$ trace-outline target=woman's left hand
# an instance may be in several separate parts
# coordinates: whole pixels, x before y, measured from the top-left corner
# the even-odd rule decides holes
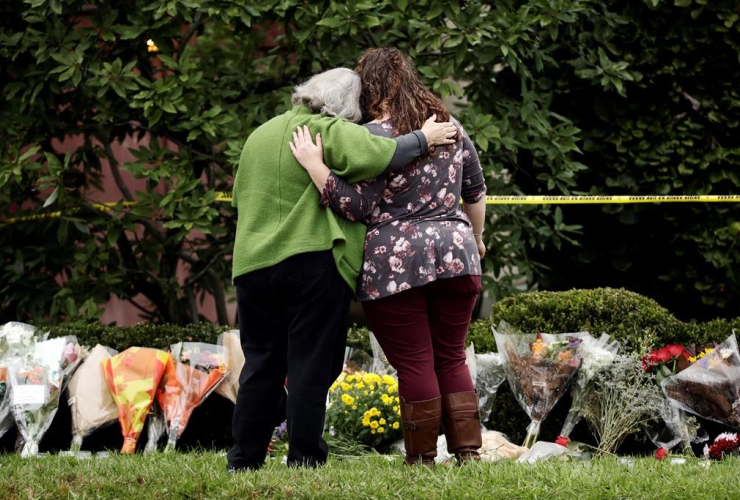
[[[320,167],[324,168],[323,157],[323,143],[319,132],[316,137],[316,144],[314,144],[311,138],[310,132],[307,126],[299,127],[292,135],[294,140],[289,143],[292,152],[298,162],[307,170],[311,170]]]

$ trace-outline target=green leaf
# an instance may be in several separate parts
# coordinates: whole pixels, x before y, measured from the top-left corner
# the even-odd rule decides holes
[[[56,187],[49,197],[46,200],[43,205],[43,208],[46,208],[51,205],[57,200],[59,192],[59,187]]]
[[[330,28],[334,28],[346,25],[346,21],[336,15],[335,17],[325,18],[322,19],[316,24],[320,26],[325,26]]]

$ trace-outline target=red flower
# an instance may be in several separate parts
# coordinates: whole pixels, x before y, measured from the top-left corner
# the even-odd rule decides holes
[[[708,452],[710,457],[717,460],[721,460],[724,452],[729,452],[734,450],[740,446],[740,439],[735,435],[730,434],[728,435],[720,435],[709,448]]]
[[[685,352],[685,349],[683,345],[677,344],[670,344],[665,347],[665,348],[670,356],[671,359],[675,358],[681,355]]]
[[[655,455],[654,455],[657,460],[663,460],[667,458],[668,452],[666,449],[661,447],[656,451]]]
[[[651,352],[641,358],[642,366],[645,372],[646,372],[650,371],[655,364],[652,354],[654,354]]]
[[[559,435],[555,442],[557,444],[566,448],[569,442],[570,441],[568,437],[560,436]]]
[[[668,363],[671,359],[671,356],[669,351],[667,348],[663,348],[653,352],[653,359],[658,362]]]

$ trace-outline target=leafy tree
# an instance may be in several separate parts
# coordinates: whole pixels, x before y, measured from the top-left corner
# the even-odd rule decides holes
[[[315,72],[337,66],[351,66],[367,47],[394,45],[408,52],[431,87],[445,97],[462,99],[457,114],[479,148],[492,194],[557,194],[587,192],[647,192],[659,184],[673,190],[709,191],[710,186],[703,182],[674,185],[675,158],[688,158],[683,166],[730,183],[736,153],[725,140],[696,154],[686,140],[705,141],[714,133],[737,127],[732,73],[728,74],[726,54],[737,49],[736,11],[728,0],[683,8],[647,0],[635,3],[587,0],[356,2],[277,0],[191,0],[141,1],[30,0],[0,3],[0,71],[3,101],[0,111],[0,205],[5,215],[60,211],[62,216],[7,225],[0,230],[2,320],[32,317],[86,321],[98,317],[111,293],[139,305],[144,319],[183,323],[197,320],[197,303],[207,292],[216,296],[220,323],[227,324],[224,304],[229,293],[231,249],[235,223],[234,210],[215,200],[215,191],[228,190],[243,142],[252,130],[288,107],[291,87]],[[531,285],[542,279],[555,284],[559,274],[552,256],[581,255],[572,246],[589,241],[591,232],[578,233],[579,213],[545,206],[501,207],[489,210],[487,268],[500,278],[487,284],[498,297],[512,292],[519,277]],[[682,262],[708,268],[710,277],[729,271],[731,231],[710,259],[704,251],[714,244],[695,234],[681,242],[692,250]],[[651,93],[690,70],[695,83],[718,56],[725,65],[713,72],[705,92],[679,85],[669,94],[676,105],[668,108]],[[701,110],[712,129],[698,128],[691,110],[666,134],[670,111],[688,102],[679,89],[708,100]],[[691,221],[713,234],[736,212],[727,208],[697,207]],[[121,202],[102,211],[91,194],[108,172],[115,178]],[[652,128],[648,149],[628,132]],[[131,158],[115,156],[111,143],[129,143]],[[665,120],[638,125],[642,111]],[[133,193],[126,179],[144,180],[144,189]],[[692,288],[692,278],[672,277],[673,282]],[[182,266],[188,269],[184,283],[176,277]],[[646,229],[637,225],[629,241]],[[722,47],[705,52],[717,40]]]

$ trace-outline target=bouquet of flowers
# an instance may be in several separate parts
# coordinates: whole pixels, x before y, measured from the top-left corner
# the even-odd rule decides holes
[[[704,450],[704,457],[708,459],[721,460],[723,457],[732,455],[737,456],[740,452],[740,438],[737,433],[723,433],[718,435],[712,445],[705,445]]]
[[[171,451],[175,449],[176,441],[182,434],[185,429],[194,409],[199,406],[224,378],[227,372],[223,356],[223,348],[217,345],[201,343],[179,343],[171,346],[171,352],[175,362],[173,371],[166,373],[162,386],[157,391],[157,400],[164,413],[167,425],[168,441],[165,451]]]
[[[353,374],[343,373],[331,387],[329,391],[331,399],[327,412],[327,422],[330,427],[330,432],[336,432],[374,448],[380,448],[388,446],[402,438],[400,408],[397,380],[389,375],[380,375],[373,373],[357,372]]]
[[[19,322],[10,322],[0,326],[0,438],[15,424],[10,409],[10,392],[7,366],[10,359],[16,357],[21,356],[33,350],[37,340],[45,340],[47,334],[41,335],[35,327]]]
[[[615,360],[619,347],[618,342],[611,340],[609,335],[603,334],[597,339],[586,333],[582,338],[580,349],[582,356],[582,362],[571,391],[572,401],[571,406],[558,439],[567,444],[569,436],[581,418],[585,403],[586,397],[592,387],[595,376],[607,369]]]
[[[149,454],[156,452],[160,440],[166,430],[166,422],[164,412],[156,401],[152,405],[147,420],[148,427],[147,430],[147,442],[145,446],[144,453]]]
[[[223,381],[216,387],[215,392],[235,403],[239,387],[239,379],[245,360],[244,354],[241,346],[239,330],[232,330],[219,335],[217,340],[217,344],[223,347],[223,355],[226,368],[226,375]]]
[[[37,343],[32,351],[21,357],[14,358],[9,362],[8,373],[11,389],[11,411],[22,437],[25,441],[21,454],[23,458],[38,455],[38,444],[51,423],[57,411],[60,397],[65,382],[81,361],[81,351],[75,337],[62,337]]]
[[[84,438],[100,427],[115,421],[118,416],[118,409],[109,389],[104,376],[102,364],[106,360],[117,354],[117,351],[98,345],[91,350],[86,359],[71,378],[68,388],[69,406],[71,411],[73,440],[70,452],[79,452]]]
[[[383,375],[389,375],[393,377],[397,376],[396,370],[392,367],[379,343],[373,333],[369,331],[369,335],[373,356],[373,361],[372,372],[382,376]]]
[[[171,372],[174,370],[172,358],[169,353],[155,349],[132,347],[115,356],[102,361],[104,376],[118,409],[118,417],[124,438],[124,442],[121,453],[128,454],[133,454],[139,437],[144,426],[145,419],[154,400],[155,392],[161,381],[165,371]]]
[[[506,378],[502,357],[500,353],[475,353],[475,347],[472,342],[466,350],[466,360],[473,384],[478,395],[479,401],[479,409],[481,421],[483,423],[487,422],[493,409],[493,405],[496,394],[499,387]]]
[[[676,402],[681,409],[699,416],[740,429],[740,355],[734,332],[729,338],[715,348],[708,350],[696,357],[696,361],[685,369],[662,380],[661,386],[665,395]]]
[[[536,442],[541,423],[567,389],[581,363],[580,345],[584,334],[503,334],[493,329],[498,349],[504,360],[504,367],[509,384],[516,399],[531,419],[524,445],[529,448]]]

